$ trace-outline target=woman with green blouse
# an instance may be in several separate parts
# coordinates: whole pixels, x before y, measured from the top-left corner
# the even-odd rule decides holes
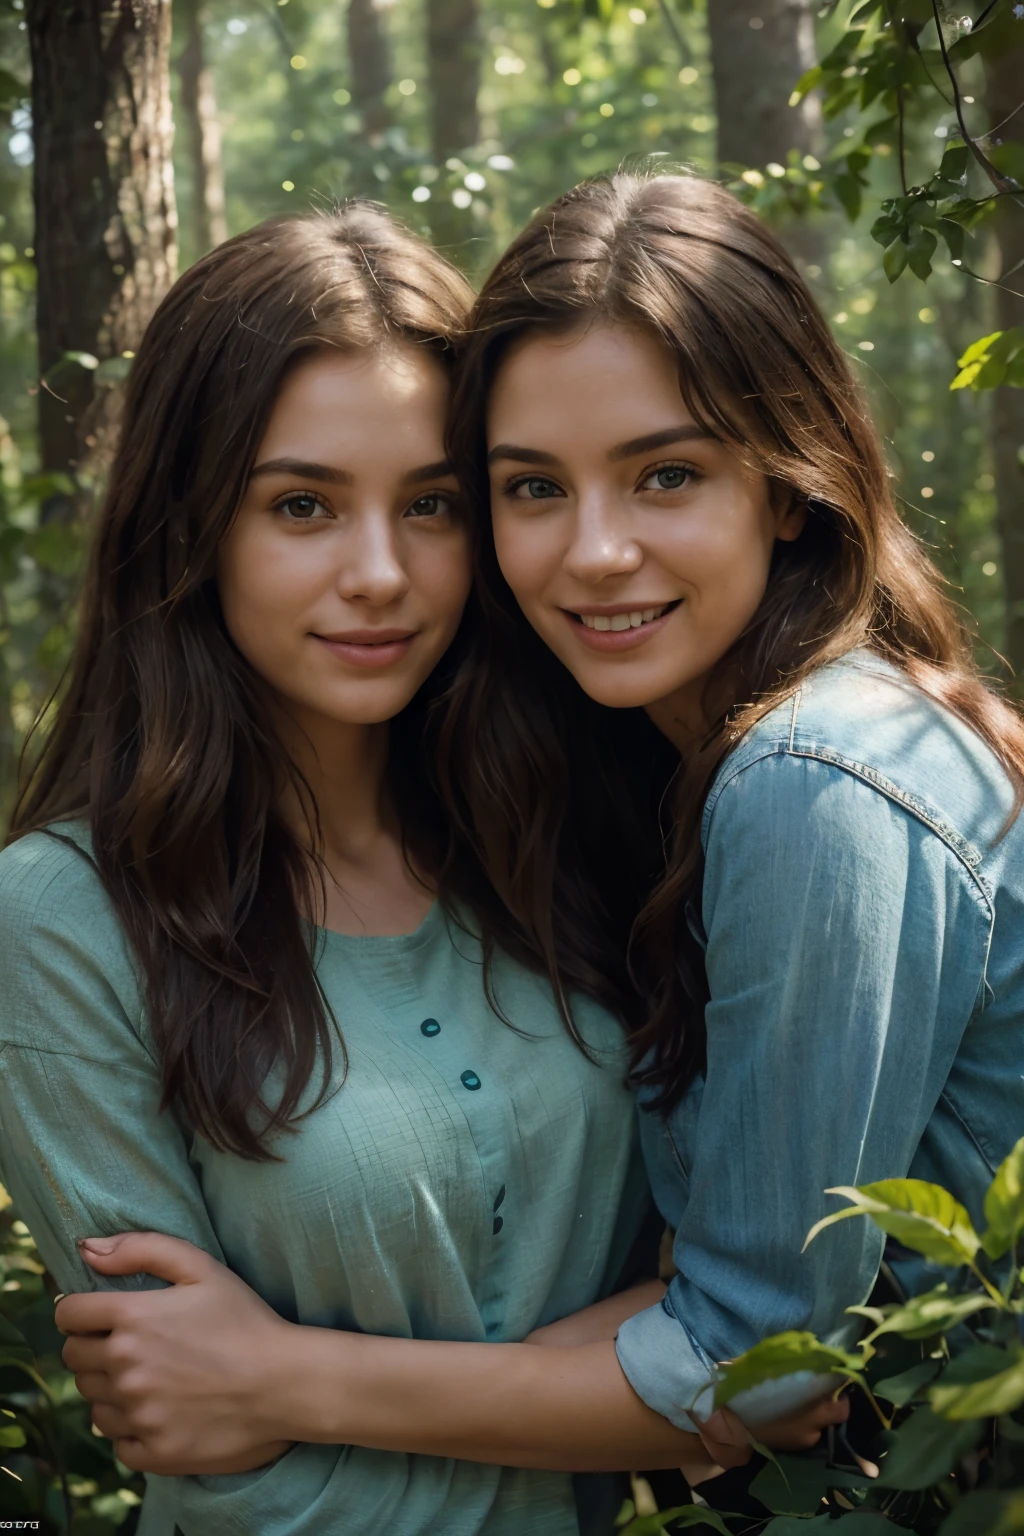
[[[228,1353],[263,1375],[269,1361],[251,1348],[253,1311],[317,1346],[335,1330],[457,1344],[511,1344],[597,1301],[604,1335],[653,1299],[651,1284],[614,1296],[648,1211],[620,1030],[632,1007],[623,960],[628,922],[659,858],[626,814],[649,772],[595,739],[595,775],[632,778],[613,815],[595,811],[584,785],[574,799],[575,825],[617,870],[616,892],[595,931],[553,951],[548,934],[518,926],[481,871],[520,812],[514,783],[499,816],[459,838],[443,813],[437,773],[445,694],[459,670],[475,668],[469,530],[444,444],[449,340],[464,323],[470,294],[454,270],[374,208],[267,224],[220,247],[183,277],[155,315],[132,371],[120,450],[98,528],[71,678],[0,860],[0,1173],[63,1292],[153,1289],[155,1274],[101,1275],[78,1244],[137,1230],[160,1234],[237,1288],[212,1341],[180,1314],[189,1283],[157,1295],[74,1298],[155,1312],[173,1333],[173,1360],[215,1377]],[[427,1536],[567,1536],[606,1528],[577,1512],[571,1472],[677,1466],[699,1443],[641,1402],[620,1373],[575,1415],[500,1468],[468,1438],[462,1460],[430,1452],[430,1402],[446,1390],[442,1363],[425,1399],[421,1440],[400,1450],[253,1437],[236,1403],[185,1465],[150,1465],[139,1536]],[[124,1415],[86,1336],[68,1343],[96,1426],[132,1464]],[[516,1350],[529,1367],[536,1439],[551,1392],[550,1350]],[[307,1377],[298,1356],[286,1387],[301,1400]]]
[[[588,1054],[568,1034],[548,984],[487,897],[472,857],[452,843],[429,780],[431,707],[469,647],[470,542],[444,446],[448,344],[471,298],[458,273],[376,210],[355,209],[263,226],[220,247],[183,277],[154,318],[133,369],[121,446],[97,533],[72,677],[0,861],[0,1174],[62,1291],[148,1288],[148,1277],[102,1280],[78,1255],[81,1238],[143,1227],[186,1239],[225,1262],[285,1319],[325,1328],[444,1340],[513,1340],[612,1291],[648,1210],[617,1019],[596,1001],[573,997],[572,1015]],[[275,1443],[218,1464],[218,1477],[151,1477],[139,1527],[144,1536],[321,1536],[329,1531],[561,1536],[578,1530],[571,1475],[345,1447]],[[666,1440],[692,1442],[639,1404],[630,1432],[664,1461]]]

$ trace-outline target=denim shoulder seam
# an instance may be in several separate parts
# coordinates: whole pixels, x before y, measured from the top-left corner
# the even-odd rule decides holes
[[[929,806],[910,792],[902,789],[878,771],[829,749],[791,746],[777,739],[765,743],[762,750],[722,772],[708,797],[702,818],[701,837],[705,847],[711,817],[724,788],[743,772],[769,756],[789,756],[821,762],[857,778],[898,805],[923,824],[942,841],[966,872],[977,895],[983,904],[990,926],[994,920],[994,899],[987,880],[980,872],[981,852]]]

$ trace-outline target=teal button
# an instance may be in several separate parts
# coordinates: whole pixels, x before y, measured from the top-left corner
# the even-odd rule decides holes
[[[460,1079],[463,1085],[467,1090],[474,1091],[481,1087],[481,1080],[477,1074],[470,1070],[462,1072]]]
[[[420,1028],[422,1034],[428,1038],[436,1036],[440,1031],[441,1027],[438,1021],[432,1018],[427,1018],[421,1023]]]

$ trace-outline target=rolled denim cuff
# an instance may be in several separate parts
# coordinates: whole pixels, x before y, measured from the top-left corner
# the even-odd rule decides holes
[[[694,1433],[713,1410],[713,1388],[716,1372],[715,1364],[698,1345],[684,1325],[661,1302],[629,1318],[620,1326],[616,1339],[616,1351],[620,1366],[637,1395],[650,1407],[681,1429]]]
[[[714,1410],[714,1386],[718,1372],[713,1361],[663,1301],[630,1318],[618,1330],[615,1349],[621,1367],[634,1390],[646,1404],[681,1429],[695,1433]],[[733,1397],[728,1406],[751,1428],[795,1414],[838,1386],[838,1377],[803,1371],[763,1383]]]

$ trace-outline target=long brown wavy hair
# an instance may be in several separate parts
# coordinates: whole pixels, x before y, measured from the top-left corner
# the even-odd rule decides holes
[[[364,349],[395,341],[422,347],[447,363],[473,297],[464,279],[431,249],[373,205],[352,204],[333,212],[270,221],[221,245],[187,272],[161,304],[145,334],[129,379],[120,445],[95,533],[73,661],[52,727],[29,769],[12,821],[10,839],[78,817],[90,824],[94,860],[141,967],[148,1014],[163,1063],[164,1095],[212,1145],[255,1159],[268,1157],[267,1138],[292,1122],[319,1064],[318,1106],[332,1081],[332,1043],[345,1045],[316,980],[311,932],[300,914],[315,910],[317,827],[310,825],[310,847],[300,846],[279,810],[282,787],[297,775],[272,730],[259,681],[230,640],[221,616],[215,577],[218,547],[237,509],[285,371],[316,348]],[[392,726],[390,772],[407,842],[419,869],[460,874],[439,804],[422,769],[429,704],[458,660],[455,654]],[[263,1088],[273,1066],[279,1087],[268,1103]]]
[[[477,300],[459,362],[451,435],[457,470],[472,495],[487,498],[485,418],[489,391],[510,344],[527,332],[567,332],[594,320],[641,327],[657,336],[676,358],[683,397],[697,422],[808,509],[806,528],[794,543],[778,543],[764,597],[751,623],[708,680],[707,699],[726,700],[702,744],[678,767],[666,826],[666,860],[632,927],[632,959],[645,1004],[645,1019],[634,1035],[634,1075],[663,1110],[673,1106],[704,1062],[707,984],[702,950],[684,917],[689,902],[699,911],[702,872],[699,819],[713,776],[746,731],[818,667],[866,645],[969,725],[996,753],[1016,788],[1018,810],[1024,794],[1024,728],[1018,715],[978,674],[971,638],[929,557],[898,516],[882,451],[849,365],[791,260],[760,221],[720,187],[690,175],[621,173],[581,185],[539,213],[498,262]],[[587,929],[602,943],[595,917],[615,907],[619,932],[623,919],[617,867],[573,831],[575,796],[600,796],[601,750],[587,729],[612,711],[581,708],[577,684],[531,631],[500,574],[485,520],[481,520],[478,555],[484,623],[474,665],[461,675],[446,739],[449,798],[518,921],[535,934],[548,966]],[[652,764],[648,799],[637,808],[647,830],[665,765],[633,711],[622,727]],[[619,807],[606,804],[605,825]]]

